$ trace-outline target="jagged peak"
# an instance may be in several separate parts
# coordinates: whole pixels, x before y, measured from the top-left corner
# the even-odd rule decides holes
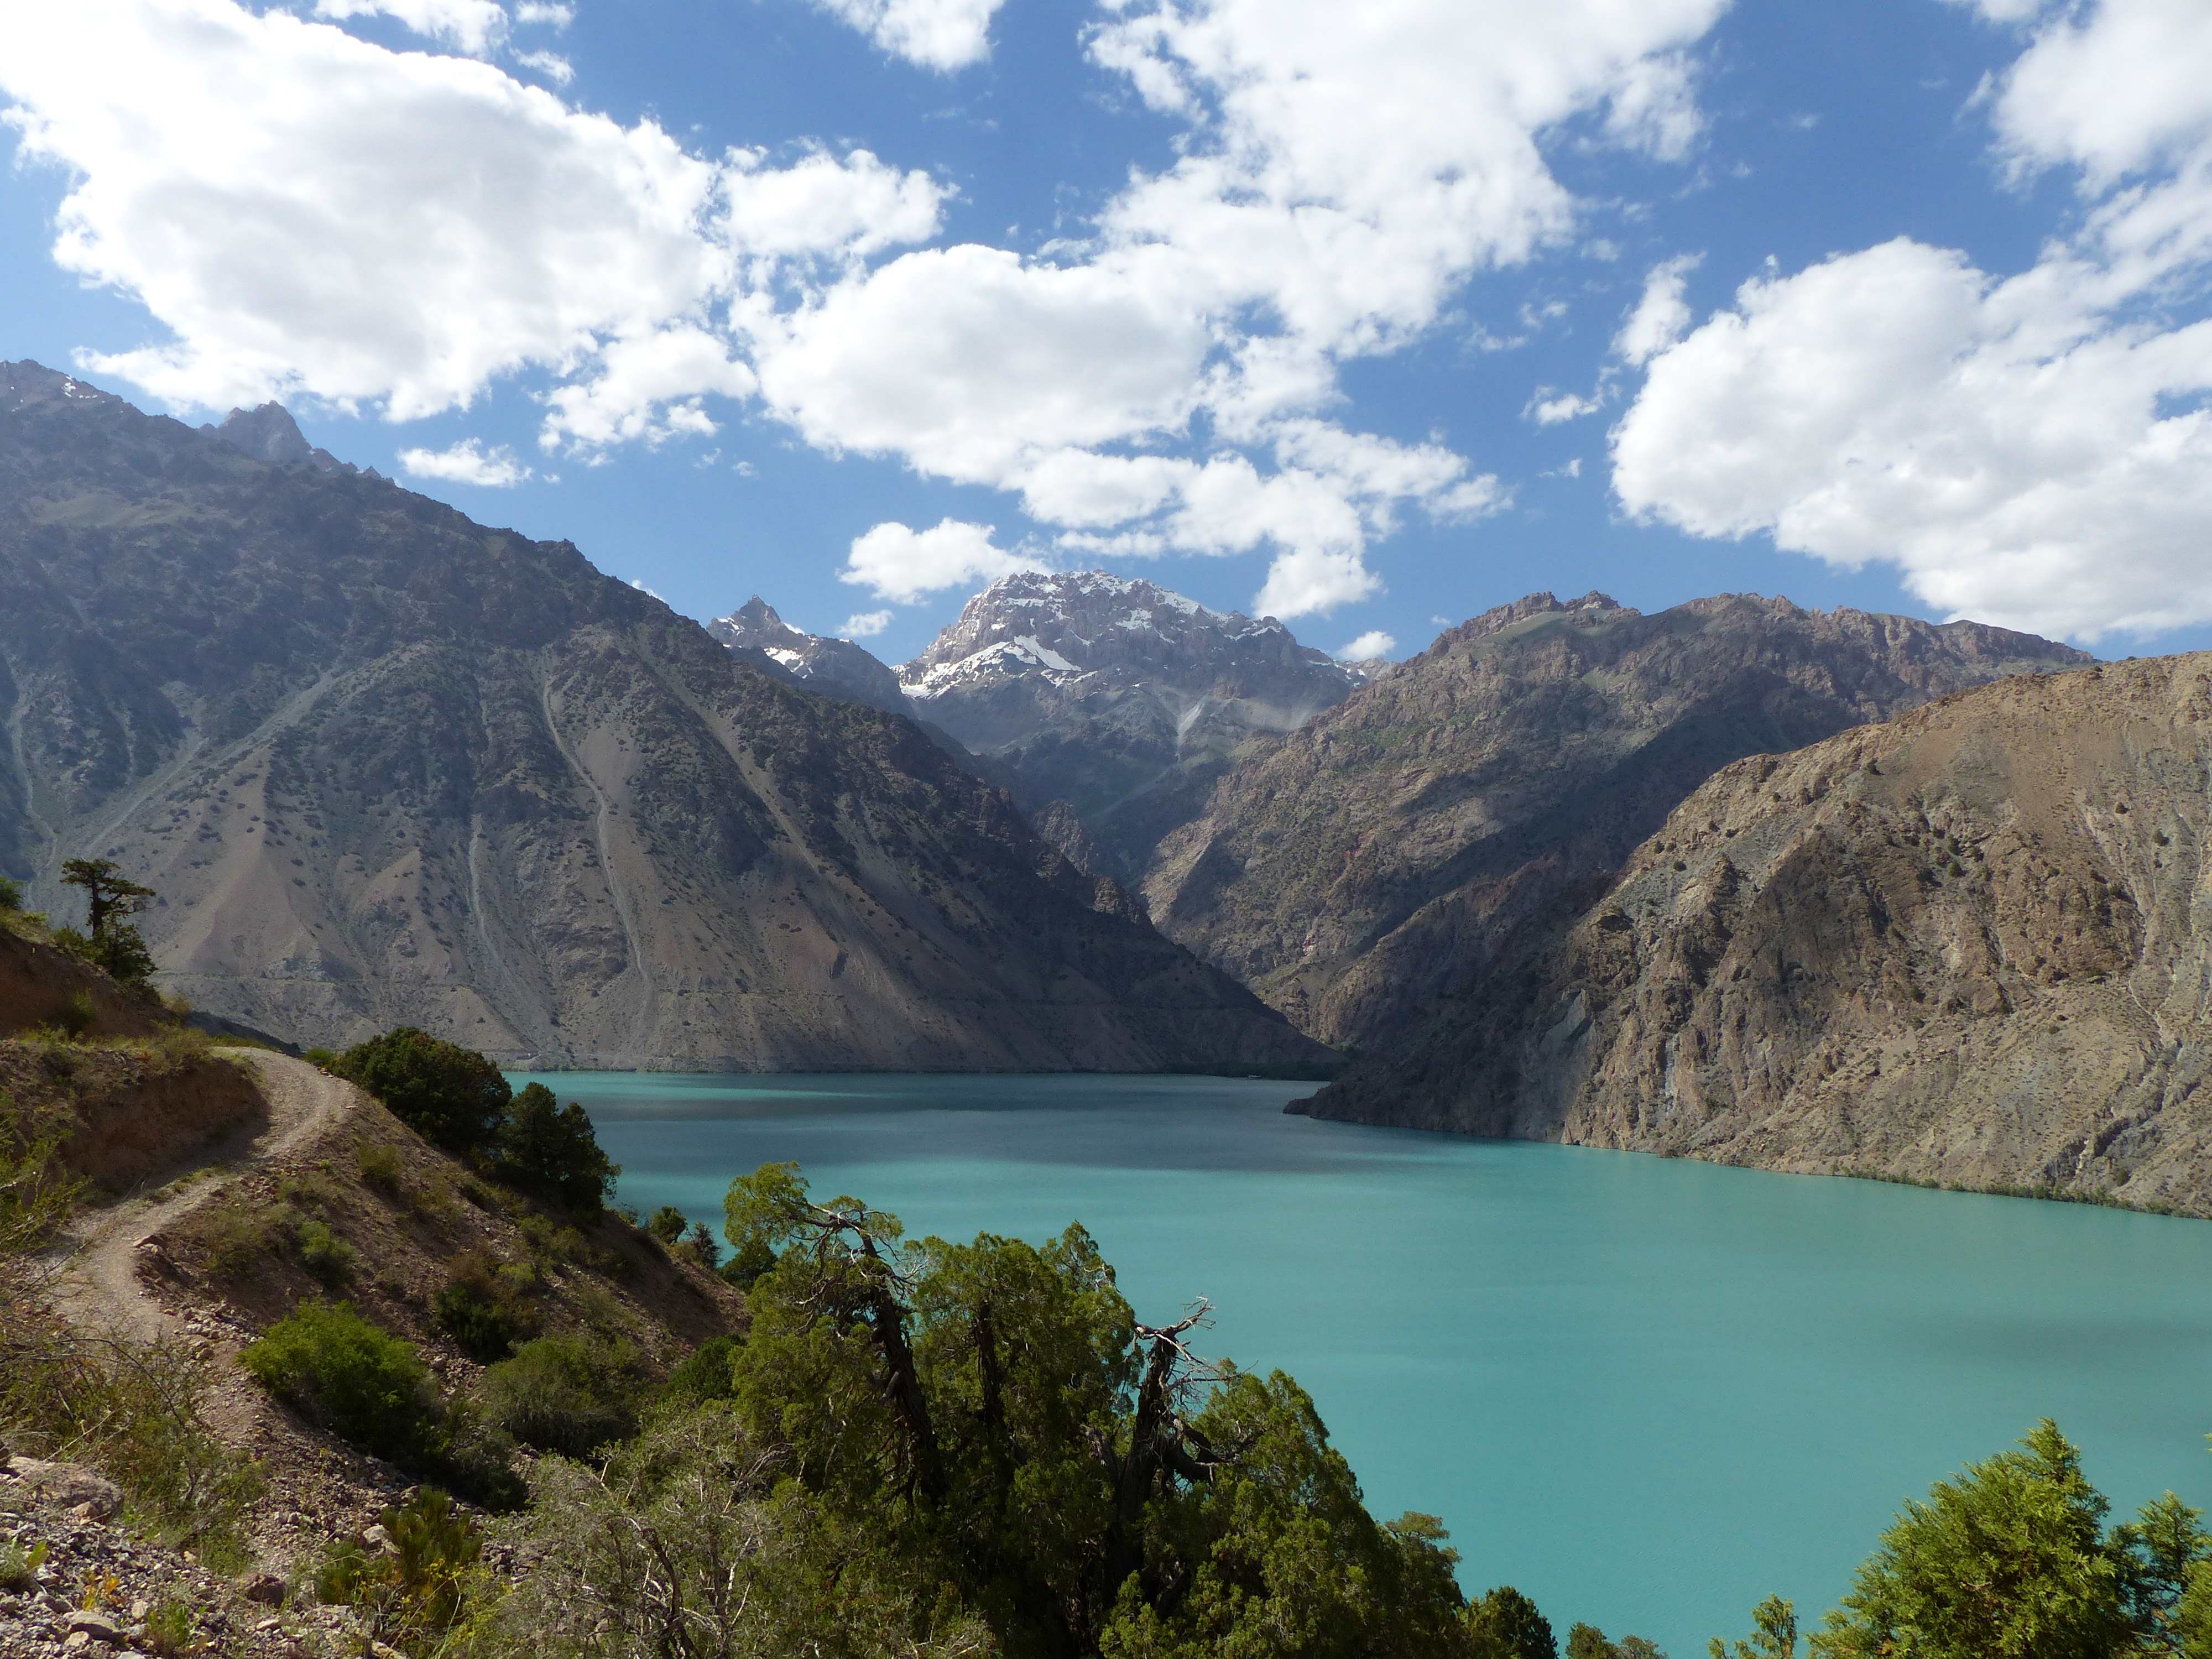
[[[204,424],[198,429],[252,459],[278,466],[306,463],[325,471],[337,471],[342,465],[329,452],[310,444],[287,406],[270,399],[250,410],[234,407],[220,424]]]

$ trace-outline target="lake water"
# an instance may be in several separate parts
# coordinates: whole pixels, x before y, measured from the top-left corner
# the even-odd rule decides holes
[[[1096,1235],[1141,1319],[1162,1321],[1201,1294],[1218,1306],[1209,1347],[1252,1369],[1284,1368],[1310,1389],[1380,1516],[1417,1508],[1446,1520],[1470,1591],[1510,1582],[1535,1598],[1561,1636],[1576,1619],[1653,1638],[1678,1659],[1696,1659],[1710,1633],[1742,1634],[1752,1603],[1773,1590],[1814,1611],[1831,1606],[1902,1499],[2051,1415],[2083,1449],[2087,1473],[2124,1510],[2167,1487],[2212,1505],[2212,1224],[2092,1208],[1723,1169],[1650,1157],[1315,1123],[1279,1109],[1312,1085],[1174,1078],[757,1077],[559,1073],[539,1079],[587,1107],[639,1209],[672,1203],[717,1227],[727,1180],[769,1159],[798,1159],[821,1194],[848,1192],[901,1214],[912,1233],[968,1238],[981,1229],[1038,1240],[1079,1219]]]

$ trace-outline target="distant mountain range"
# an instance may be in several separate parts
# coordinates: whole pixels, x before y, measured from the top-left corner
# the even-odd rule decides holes
[[[1413,660],[1370,674],[1299,644],[1286,629],[1104,573],[1020,574],[992,584],[920,656],[894,670],[858,644],[793,629],[760,597],[703,628],[592,568],[573,548],[492,530],[314,449],[273,404],[193,432],[36,365],[0,366],[1,865],[57,907],[61,857],[112,855],[164,895],[147,924],[168,982],[214,1013],[313,1042],[419,1023],[519,1063],[783,1069],[1236,1069],[1344,1073],[1301,1109],[1359,1121],[1574,1140],[1790,1168],[2087,1191],[2212,1212],[2212,1113],[2204,1095],[2212,936],[2194,901],[2212,769],[2212,656],[2115,665],[2020,633],[1725,594],[1647,616],[1605,598],[1534,595],[1448,631]]]
[[[168,984],[212,1011],[307,1042],[342,1042],[399,1022],[422,1024],[518,1063],[740,1068],[1169,1069],[1312,1066],[1327,1053],[1146,925],[1119,888],[1077,872],[1014,809],[906,719],[781,684],[654,599],[595,571],[573,547],[490,529],[389,483],[299,453],[266,410],[205,433],[149,416],[66,375],[27,363],[0,366],[0,699],[11,742],[0,759],[0,863],[59,912],[58,860],[91,852],[116,858],[164,898],[143,920]]]
[[[1151,582],[1093,572],[1012,574],[991,584],[917,657],[894,671],[855,644],[793,630],[758,596],[708,629],[733,650],[757,653],[798,684],[914,715],[957,740],[992,781],[1003,782],[1073,859],[1094,873],[1133,882],[1142,876],[1159,841],[1200,811],[1213,785],[1241,757],[1298,727],[1372,678],[1370,668],[1340,663],[1297,641],[1279,621],[1216,611]]]

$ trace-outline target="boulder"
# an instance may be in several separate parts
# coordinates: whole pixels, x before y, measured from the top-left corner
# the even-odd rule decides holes
[[[61,1507],[86,1510],[87,1518],[105,1521],[118,1514],[122,1505],[123,1495],[118,1486],[82,1465],[52,1462],[17,1455],[7,1459],[7,1473],[23,1482],[39,1499]]]

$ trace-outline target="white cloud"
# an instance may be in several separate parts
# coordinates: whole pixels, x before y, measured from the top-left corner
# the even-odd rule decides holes
[[[859,612],[848,617],[841,626],[840,635],[851,641],[878,636],[888,629],[895,615],[890,610],[878,610],[873,611]]]
[[[556,53],[543,51],[533,51],[517,53],[514,60],[519,65],[543,75],[557,84],[565,86],[574,79],[574,70],[569,61]]]
[[[56,255],[70,270],[143,301],[170,341],[83,361],[179,404],[222,406],[302,394],[406,420],[469,403],[501,379],[530,374],[545,404],[548,447],[587,452],[715,428],[711,399],[754,397],[817,447],[897,458],[927,476],[1013,491],[1048,531],[1146,550],[1267,552],[1273,561],[1255,604],[1295,616],[1376,592],[1366,550],[1410,509],[1447,519],[1496,510],[1505,491],[1442,444],[1389,444],[1337,420],[1344,364],[1418,340],[1474,275],[1575,243],[1580,205],[1549,168],[1543,146],[1565,141],[1682,156],[1697,139],[1692,49],[1726,0],[1115,0],[1086,38],[1093,60],[1184,125],[1169,166],[1133,173],[1077,239],[1028,256],[981,246],[939,246],[945,188],[866,153],[699,155],[648,120],[625,127],[477,61],[383,49],[275,8],[258,13],[228,0],[83,0],[0,10],[0,82],[27,158],[70,171]],[[821,0],[891,52],[945,69],[985,55],[994,0]],[[504,50],[509,14],[489,0],[323,0],[350,15],[373,4],[467,52]],[[532,3],[511,24],[561,25],[566,8]]]
[[[1363,634],[1342,647],[1335,653],[1339,659],[1348,662],[1364,663],[1388,658],[1396,649],[1397,642],[1393,635],[1378,629]]]
[[[1642,367],[1653,356],[1676,343],[1687,328],[1692,316],[1686,298],[1687,274],[1702,263],[1703,254],[1686,254],[1662,262],[1648,273],[1640,301],[1626,319],[1612,345],[1614,355],[1632,367]]]
[[[909,604],[944,589],[981,584],[1018,570],[1043,568],[1041,562],[1024,553],[999,549],[993,542],[994,526],[947,519],[921,532],[894,520],[878,525],[852,542],[846,567],[840,574],[840,580],[870,589],[877,597],[897,604]]]
[[[1997,283],[1955,252],[1899,240],[1741,289],[1736,304],[1652,362],[1648,383],[1614,435],[1614,485],[1626,506],[1699,535],[1736,538],[1765,531],[1781,545],[1844,565],[1894,562],[1915,592],[1945,612],[2090,638],[2212,619],[2212,419],[2201,405],[2167,413],[2163,399],[2198,399],[2212,389],[2212,322],[2167,331],[2113,322],[2088,301],[2100,273],[2063,260]]]
[[[778,258],[807,248],[831,258],[913,229],[926,180],[888,189],[873,157],[849,158],[856,195],[889,203],[890,228],[851,211],[825,227],[818,210],[823,156],[801,161],[811,228],[783,222],[766,197],[776,172],[754,159],[702,161],[648,121],[629,127],[580,111],[481,62],[426,53],[398,53],[276,10],[257,15],[224,0],[76,0],[69,6],[0,9],[0,83],[26,159],[69,169],[54,255],[70,271],[137,298],[174,336],[171,343],[83,359],[179,406],[219,408],[303,394],[407,420],[470,403],[496,379],[528,368],[586,378],[604,430],[649,437],[690,417],[604,405],[623,382],[608,361],[637,357],[663,332],[685,350],[732,290],[751,234]],[[738,385],[724,352],[691,351],[692,383],[639,379],[679,402]]]
[[[1978,270],[1965,254],[1903,239],[1744,284],[1733,306],[1650,358],[1646,385],[1613,434],[1614,487],[1628,508],[1708,537],[1771,534],[1778,544],[1841,564],[1893,563],[1913,592],[1944,611],[2093,640],[2212,621],[2212,321],[2172,321],[2173,301],[2203,301],[2212,263],[2212,81],[2182,66],[2212,56],[2212,14],[2193,0],[2107,0],[2051,14],[1995,87],[1990,109],[2001,152],[2014,168],[2073,167],[2087,208],[2078,234],[2008,279]],[[2043,13],[1984,3],[1985,15],[2017,23]]]
[[[1558,392],[1552,386],[1540,387],[1523,410],[1523,416],[1540,426],[1548,426],[1578,418],[1597,411],[1605,405],[1602,397]]]
[[[407,475],[488,488],[509,488],[532,477],[532,469],[519,461],[510,448],[503,445],[487,450],[479,440],[471,438],[438,452],[419,447],[403,449],[398,455],[398,465]]]
[[[881,49],[923,67],[948,72],[983,60],[989,56],[988,23],[1004,0],[815,0],[820,8],[868,36]]]
[[[469,53],[483,54],[504,42],[510,23],[506,9],[495,0],[315,0],[314,13],[316,16],[343,21],[363,15],[389,15],[419,34],[446,40]]]
[[[574,9],[573,5],[551,0],[522,0],[514,9],[514,18],[517,24],[527,26],[546,26],[559,30],[567,28],[574,21]]]

